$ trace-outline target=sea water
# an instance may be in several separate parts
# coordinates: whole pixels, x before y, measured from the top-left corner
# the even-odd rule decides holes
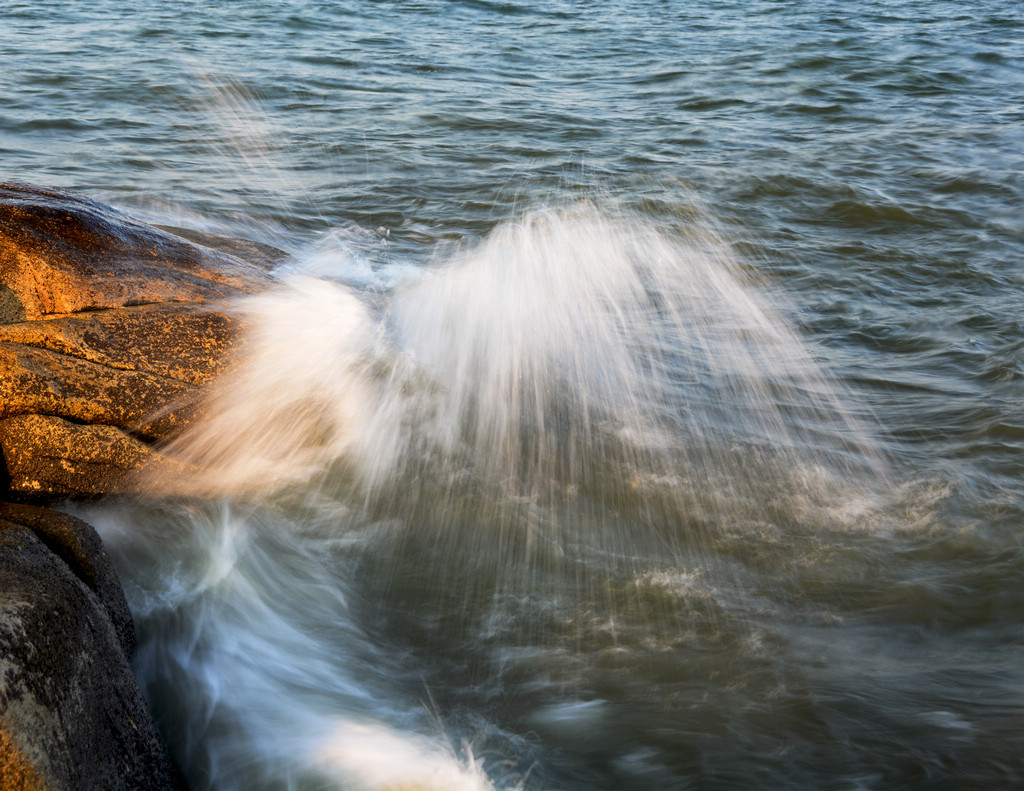
[[[156,222],[257,239],[288,251],[276,288],[233,305],[246,328],[240,361],[208,392],[207,419],[167,449],[196,473],[149,480],[151,497],[75,509],[100,529],[118,567],[140,633],[136,672],[170,748],[194,789],[992,789],[1024,784],[1024,421],[1023,14],[1007,2],[496,2],[193,3],[8,3],[0,29],[0,154],[5,178],[73,188]]]

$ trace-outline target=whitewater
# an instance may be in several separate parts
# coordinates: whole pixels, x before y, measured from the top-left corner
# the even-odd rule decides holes
[[[100,530],[126,590],[140,640],[134,669],[169,748],[194,789],[522,789],[530,791],[989,789],[1024,785],[1020,742],[1024,717],[1024,328],[1021,8],[1001,1],[723,2],[422,0],[399,2],[285,0],[272,4],[57,2],[8,3],[0,30],[0,152],[7,179],[70,188],[156,224],[254,240],[286,252],[274,289],[229,305],[244,331],[226,374],[205,393],[204,419],[164,449],[181,472],[148,475],[146,496],[67,506]]]

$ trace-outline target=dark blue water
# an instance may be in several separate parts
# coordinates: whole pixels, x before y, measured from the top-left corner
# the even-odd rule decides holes
[[[195,788],[371,788],[688,789],[992,789],[1024,786],[1024,189],[1024,8],[1012,2],[489,2],[394,2],[142,3],[10,2],[0,10],[0,159],[7,179],[69,187],[156,221],[269,241],[296,256],[288,272],[324,278],[247,309],[282,342],[257,345],[251,373],[225,386],[210,434],[189,440],[221,466],[219,488],[183,508],[136,504],[94,513],[118,559],[143,637],[138,669],[170,742]],[[275,484],[221,451],[234,436],[244,459],[268,452]],[[288,438],[326,435],[313,454]]]

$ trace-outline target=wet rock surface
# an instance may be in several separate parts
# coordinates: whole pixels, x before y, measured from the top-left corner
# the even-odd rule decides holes
[[[182,777],[166,754],[131,669],[135,633],[122,589],[97,533],[84,522],[45,505],[134,492],[138,470],[160,471],[165,463],[157,448],[196,418],[201,390],[229,363],[237,325],[224,300],[265,288],[273,281],[266,270],[284,255],[265,245],[191,232],[177,234],[142,223],[112,208],[66,190],[0,182],[0,501],[0,524],[0,789],[184,789]]]
[[[8,322],[92,310],[162,302],[206,302],[256,290],[270,283],[269,275],[256,264],[143,223],[111,207],[66,190],[0,182],[0,283],[0,313]]]
[[[88,524],[67,515],[34,506],[1,504],[0,513],[0,788],[90,789],[184,789],[180,774],[167,756],[132,672],[129,658],[134,646],[133,624],[118,580],[96,533]]]

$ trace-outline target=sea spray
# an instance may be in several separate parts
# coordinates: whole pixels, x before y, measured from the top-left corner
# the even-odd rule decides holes
[[[542,767],[551,744],[583,754],[618,739],[618,695],[640,695],[637,671],[681,650],[671,672],[698,691],[727,669],[715,658],[738,647],[755,662],[766,655],[765,630],[750,614],[781,564],[813,564],[819,531],[847,527],[855,504],[868,502],[886,467],[868,433],[784,317],[723,241],[704,223],[667,233],[631,216],[582,207],[531,211],[474,246],[447,251],[430,267],[408,272],[393,284],[364,288],[291,270],[281,287],[236,303],[246,331],[236,366],[210,390],[203,421],[165,450],[194,474],[151,480],[152,493],[176,496],[147,510],[109,514],[105,536],[148,582],[128,581],[129,596],[142,622],[138,670],[198,788],[306,787],[326,778],[350,788],[519,786],[530,775],[542,788],[559,785]],[[619,759],[639,764],[675,759],[647,747]],[[607,663],[625,673],[614,686],[598,682]],[[786,534],[797,535],[802,559],[794,561]],[[150,523],[139,534],[119,527],[127,521]]]
[[[230,375],[212,387],[205,409],[207,416],[198,427],[168,447],[165,452],[185,463],[181,480],[169,480],[158,474],[147,482],[152,491],[174,490],[180,493],[211,495],[268,495],[297,483],[308,483],[330,463],[350,455],[354,437],[376,407],[377,395],[373,373],[375,332],[367,308],[347,289],[330,281],[294,275],[282,288],[237,305],[247,329],[238,354],[242,359]]]
[[[381,755],[429,757],[393,745],[398,734],[470,769],[465,740],[495,783],[545,791],[792,788],[1023,788],[1024,490],[1022,282],[1020,84],[1024,3],[861,3],[695,3],[679,14],[636,13],[637,3],[254,3],[132,4],[16,3],[5,14],[5,167],[132,208],[157,196],[189,211],[179,223],[268,242],[297,255],[296,271],[332,277],[330,254],[311,264],[308,243],[358,224],[352,247],[368,255],[357,275],[343,250],[333,275],[369,312],[369,382],[412,417],[382,447],[412,448],[405,456],[382,452],[373,474],[303,453],[304,473],[232,499],[232,530],[220,531],[221,503],[177,500],[120,514],[126,540],[108,542],[135,609],[146,662],[139,669],[193,789],[354,788],[332,748],[382,747]],[[780,311],[802,327],[792,379],[783,355],[765,390],[792,443],[763,441],[723,379],[699,371],[699,355],[672,354],[668,409],[632,445],[670,449],[622,460],[614,420],[590,432],[609,463],[569,468],[591,488],[529,481],[551,459],[522,451],[527,473],[482,480],[465,446],[450,455],[418,416],[444,415],[417,392],[445,388],[398,346],[390,263],[421,266],[433,239],[481,238],[520,207],[607,190],[646,215],[640,223],[604,207],[599,219],[625,232],[652,223],[670,244],[704,251],[680,180],[696,184],[746,258],[757,239],[766,256],[751,268],[723,247],[726,289],[740,283],[761,309],[775,304],[776,285],[793,301]],[[899,476],[923,479],[923,487],[890,495],[893,508],[871,511],[888,479],[856,401],[807,363],[807,351],[876,409]],[[210,100],[183,56],[192,52],[229,96]],[[330,691],[339,678],[370,691],[376,710]],[[431,270],[455,268],[488,245],[439,253]],[[227,584],[193,586],[208,554],[231,559],[211,577]],[[215,695],[213,727],[173,712],[205,712],[204,695]],[[291,631],[280,624],[300,624],[310,639],[259,649]],[[266,558],[241,586],[231,584],[252,554]],[[710,367],[740,341],[727,330],[721,355],[710,338]],[[304,784],[299,769],[326,761],[334,768]],[[299,685],[304,664],[331,668]],[[200,650],[178,652],[194,630]],[[162,682],[176,655],[190,659]],[[178,588],[198,592],[179,609]]]
[[[678,500],[672,511],[734,513],[745,503],[758,511],[766,493],[788,492],[798,499],[833,497],[832,486],[851,492],[885,471],[872,439],[790,326],[706,223],[695,222],[669,235],[632,216],[602,214],[590,205],[567,210],[538,210],[495,230],[481,245],[453,252],[430,268],[410,271],[389,290],[356,290],[336,282],[293,274],[281,288],[237,304],[247,328],[241,364],[211,392],[205,420],[167,450],[201,473],[177,484],[186,493],[269,496],[296,486],[391,509],[407,493],[421,505],[423,489],[461,487],[495,501],[528,503],[543,509],[594,497],[611,506],[656,496]],[[712,492],[723,501],[700,504]]]

